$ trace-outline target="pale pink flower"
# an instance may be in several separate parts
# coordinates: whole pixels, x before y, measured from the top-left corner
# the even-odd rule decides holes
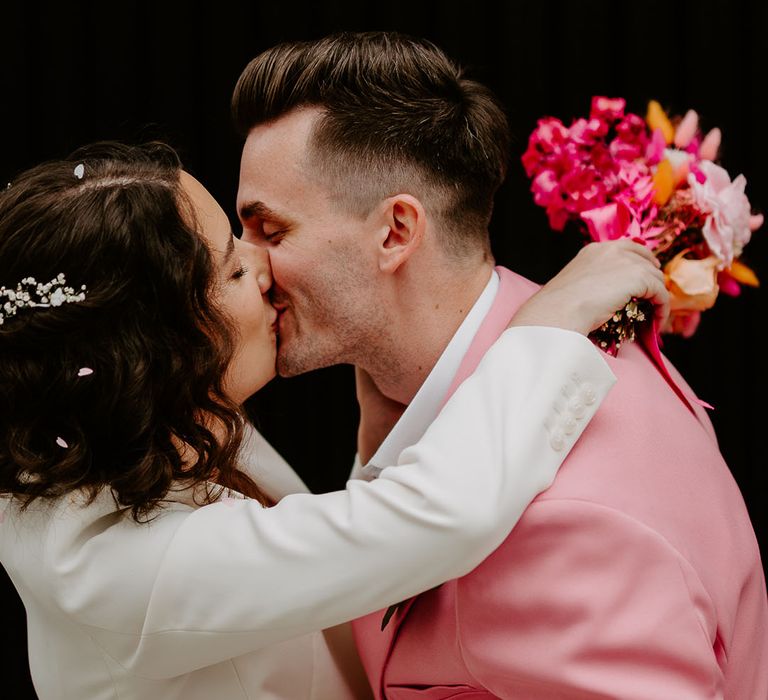
[[[698,128],[698,114],[693,110],[688,110],[675,131],[674,144],[678,149],[685,149],[693,140],[696,135]]]
[[[714,128],[704,137],[699,150],[699,157],[703,160],[715,160],[721,143],[722,134],[719,128]]]
[[[746,178],[740,174],[732,183],[726,170],[708,160],[703,160],[697,166],[706,179],[702,184],[692,172],[688,179],[694,202],[707,216],[703,229],[703,235],[712,253],[717,257],[719,262],[718,269],[730,267],[732,261],[740,256],[744,247],[751,239],[750,220],[750,204],[744,192],[746,185]]]

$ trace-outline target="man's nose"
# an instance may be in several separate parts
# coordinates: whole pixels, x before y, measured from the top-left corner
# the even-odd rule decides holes
[[[273,280],[269,256],[265,248],[255,247],[253,253],[255,260],[255,264],[258,284],[261,294],[266,294],[273,284]]]

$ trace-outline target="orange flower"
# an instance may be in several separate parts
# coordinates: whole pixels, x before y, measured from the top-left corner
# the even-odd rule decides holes
[[[734,260],[727,271],[731,277],[741,284],[754,287],[759,287],[759,281],[753,270],[744,264],[737,260]]]
[[[654,200],[658,207],[662,207],[668,202],[675,188],[676,182],[675,173],[672,165],[669,160],[665,158],[659,164],[656,171],[653,176],[654,194]]]
[[[711,308],[714,304],[719,291],[717,280],[717,268],[719,261],[714,255],[703,259],[688,259],[684,257],[689,251],[685,250],[673,258],[664,269],[666,284],[671,296],[670,303],[671,311],[701,311]]]
[[[651,100],[648,105],[646,120],[652,132],[656,129],[660,129],[664,137],[666,144],[669,145],[674,141],[675,130],[671,122],[658,101]]]

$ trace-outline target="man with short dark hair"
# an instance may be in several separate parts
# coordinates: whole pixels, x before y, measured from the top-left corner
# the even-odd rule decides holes
[[[494,194],[505,176],[509,138],[504,113],[488,89],[470,80],[432,43],[395,34],[366,32],[278,46],[256,57],[242,73],[232,102],[236,123],[245,137],[238,204],[246,238],[268,247],[275,282],[273,300],[280,313],[278,369],[287,376],[338,363],[351,363],[367,373],[383,395],[409,407],[360,474],[369,479],[423,433],[447,397],[470,372],[536,285],[503,268],[494,268],[487,233]],[[504,544],[473,572],[406,603],[381,631],[383,612],[354,623],[358,647],[377,698],[505,697],[528,698],[755,698],[768,696],[768,607],[758,549],[740,493],[718,451],[711,424],[676,371],[669,382],[639,346],[630,345],[609,363],[620,381],[568,458],[551,488],[534,501]],[[559,420],[549,426],[551,449],[559,450],[592,396],[586,386],[563,396]]]

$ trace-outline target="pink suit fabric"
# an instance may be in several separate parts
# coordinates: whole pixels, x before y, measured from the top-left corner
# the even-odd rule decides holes
[[[552,486],[534,500],[504,543],[471,573],[414,598],[381,630],[382,611],[354,622],[355,638],[376,699],[419,700],[514,698],[525,700],[607,698],[626,700],[768,700],[768,599],[757,544],[741,494],[719,452],[709,418],[697,403],[684,404],[640,346],[629,343],[608,363],[619,380],[562,466]],[[519,307],[538,287],[504,268],[497,268],[501,280],[497,297],[453,381],[449,394],[469,375]],[[669,364],[670,374],[688,396],[694,394]]]

